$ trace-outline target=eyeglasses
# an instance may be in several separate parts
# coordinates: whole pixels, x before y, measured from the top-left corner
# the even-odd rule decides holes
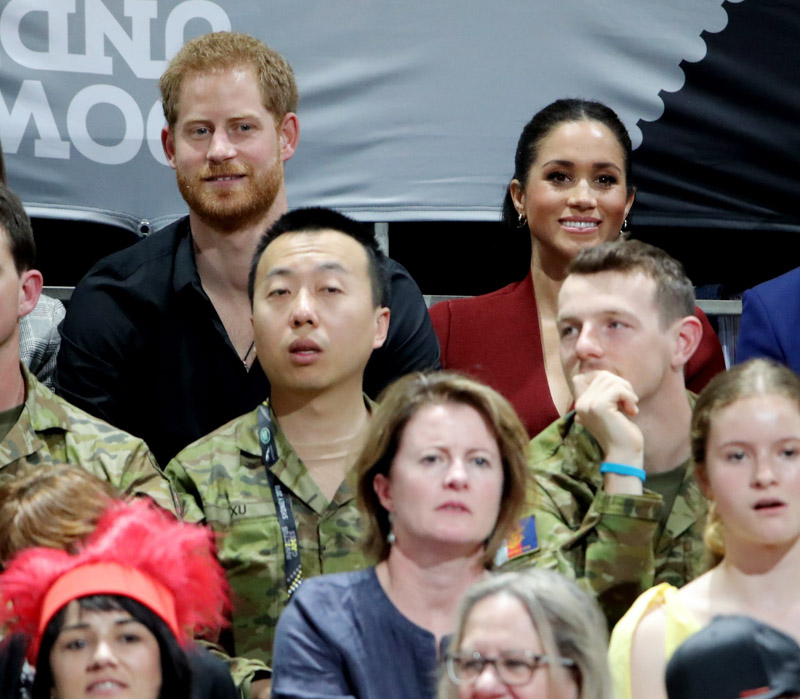
[[[505,684],[511,686],[525,684],[530,681],[536,669],[546,664],[556,664],[568,667],[575,667],[575,662],[569,658],[547,656],[526,650],[512,650],[501,652],[497,657],[487,657],[476,651],[451,654],[446,655],[446,665],[449,678],[455,684],[463,684],[475,681],[483,672],[487,664],[492,664],[500,680]]]

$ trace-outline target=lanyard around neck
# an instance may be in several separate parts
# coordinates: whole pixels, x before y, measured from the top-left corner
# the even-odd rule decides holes
[[[291,501],[285,494],[281,485],[270,468],[278,461],[278,455],[274,437],[275,430],[266,402],[259,407],[258,414],[258,433],[262,456],[282,534],[284,549],[286,589],[290,598],[300,586],[303,580],[301,562],[299,552],[297,527],[294,519]]]

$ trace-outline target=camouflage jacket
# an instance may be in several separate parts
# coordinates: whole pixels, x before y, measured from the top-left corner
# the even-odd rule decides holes
[[[507,542],[504,569],[517,569],[533,565],[555,569],[577,581],[597,598],[611,626],[622,616],[638,595],[655,584],[666,582],[678,588],[704,572],[706,564],[702,537],[708,505],[695,480],[693,462],[686,462],[683,480],[663,531],[656,541],[662,503],[662,496],[646,489],[642,496],[606,494],[602,489],[603,479],[599,471],[603,456],[601,448],[586,429],[574,422],[574,411],[552,424],[531,441],[529,464],[535,479],[528,512]]]
[[[177,504],[168,482],[158,467],[153,456],[144,442],[73,406],[53,393],[20,364],[25,382],[25,404],[17,422],[0,444],[0,477],[12,476],[42,464],[75,464],[107,481],[124,493],[150,496],[163,507],[174,512]]]
[[[189,521],[208,523],[219,535],[218,554],[232,588],[233,610],[232,626],[233,646],[226,649],[232,654],[260,661],[252,668],[270,666],[276,623],[288,600],[284,568],[284,542],[258,440],[258,409],[225,425],[182,450],[167,466],[166,473],[179,495],[184,518]],[[331,502],[327,500],[279,428],[272,412],[276,433],[274,437],[279,459],[270,469],[288,494],[296,526],[303,577],[361,569],[369,564],[360,550],[361,524],[355,498],[354,473],[342,484]],[[234,674],[237,685],[250,681]]]

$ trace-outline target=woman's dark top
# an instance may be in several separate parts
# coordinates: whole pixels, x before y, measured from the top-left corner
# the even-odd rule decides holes
[[[434,635],[413,623],[398,611],[379,584],[374,568],[355,572],[326,575],[307,580],[293,597],[278,623],[274,648],[272,690],[272,699],[300,699],[346,697],[365,699],[434,699],[436,692],[437,649]]]

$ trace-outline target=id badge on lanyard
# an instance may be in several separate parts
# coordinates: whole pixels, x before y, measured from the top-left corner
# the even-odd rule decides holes
[[[293,514],[291,500],[284,492],[283,488],[271,470],[278,458],[277,449],[274,439],[274,428],[266,402],[259,407],[258,416],[258,434],[262,457],[280,526],[284,545],[285,571],[286,588],[290,598],[303,582],[301,562],[299,553],[297,529]]]

